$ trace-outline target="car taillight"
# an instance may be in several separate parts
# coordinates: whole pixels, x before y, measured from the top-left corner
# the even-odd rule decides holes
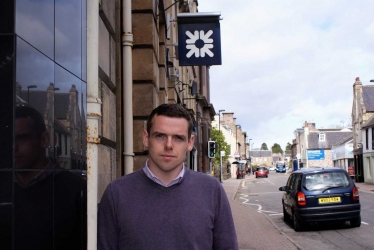
[[[307,205],[306,204],[306,199],[304,194],[302,193],[304,192],[298,191],[297,195],[298,205],[303,206]]]
[[[353,200],[354,200],[358,201],[359,199],[359,192],[356,186],[354,186],[352,193]]]

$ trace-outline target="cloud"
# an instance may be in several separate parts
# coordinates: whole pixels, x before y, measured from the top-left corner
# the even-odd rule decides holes
[[[221,22],[221,35],[223,64],[219,66],[212,66],[210,71],[211,93],[211,101],[216,110],[223,109],[232,111],[243,129],[258,147],[264,142],[270,147],[276,142],[283,147],[294,138],[293,131],[303,125],[304,121],[312,121],[316,123],[317,128],[337,126],[349,123],[353,98],[353,85],[355,78],[359,77],[364,85],[370,85],[369,80],[374,78],[372,67],[374,63],[374,24],[371,13],[374,4],[371,0],[363,1],[257,1],[236,0],[228,2],[223,0],[199,0],[199,12],[211,12],[220,11],[223,18]]]

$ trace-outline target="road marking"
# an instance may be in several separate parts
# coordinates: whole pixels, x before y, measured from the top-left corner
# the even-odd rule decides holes
[[[369,225],[369,223],[363,222],[361,222],[362,224]]]
[[[284,214],[282,213],[278,213],[274,214],[269,214],[269,216],[279,216]]]
[[[241,184],[244,189],[245,187],[245,181],[242,181]]]
[[[246,197],[248,197],[248,195],[241,194],[241,196],[244,196],[242,197],[238,197],[243,200],[245,200],[241,203],[243,204],[250,205],[258,206],[258,210],[261,210],[262,208],[263,207],[259,204],[255,204],[247,203],[250,201],[244,197]]]
[[[241,203],[247,205],[256,206],[258,207],[257,210],[259,213],[266,213],[270,215],[283,215],[283,213],[280,213],[272,211],[262,210],[262,206],[260,204],[248,203],[249,201],[249,199],[247,199],[248,195],[244,194],[240,194],[241,198],[240,196],[239,199],[245,200]],[[258,201],[257,199],[256,201]]]
[[[267,181],[273,185],[276,185],[267,179],[265,180]]]

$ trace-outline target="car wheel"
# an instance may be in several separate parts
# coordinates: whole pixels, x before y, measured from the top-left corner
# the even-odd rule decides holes
[[[285,222],[289,221],[290,220],[290,216],[289,215],[286,211],[284,205],[285,204],[282,204],[283,210],[283,218]]]
[[[350,220],[350,223],[351,227],[360,227],[361,225],[361,218],[360,216],[354,219]]]
[[[295,212],[293,214],[293,223],[294,229],[297,233],[298,232],[302,230],[302,226],[300,222],[297,218]]]

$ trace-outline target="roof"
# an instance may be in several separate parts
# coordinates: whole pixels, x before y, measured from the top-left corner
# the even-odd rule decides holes
[[[363,86],[363,91],[362,89],[363,95],[362,93],[364,104],[365,107],[367,112],[374,112],[374,85],[366,85],[368,86]]]
[[[353,136],[353,132],[351,131],[347,132],[341,131],[331,131],[329,132],[324,132],[325,136],[325,141],[319,141],[319,136],[320,132],[311,132],[308,136],[308,148],[311,149],[331,149],[332,145],[334,145],[342,141],[349,136]]]
[[[332,145],[333,146],[337,146],[342,145],[349,142],[353,140],[353,134],[349,135],[351,136],[348,136],[341,141],[337,143]]]
[[[249,151],[249,155],[252,157],[272,157],[272,152],[269,150],[254,150],[252,151],[253,150]]]
[[[367,122],[366,120],[366,123],[361,127],[364,128],[374,127],[374,116],[372,116],[372,118],[371,116]]]

